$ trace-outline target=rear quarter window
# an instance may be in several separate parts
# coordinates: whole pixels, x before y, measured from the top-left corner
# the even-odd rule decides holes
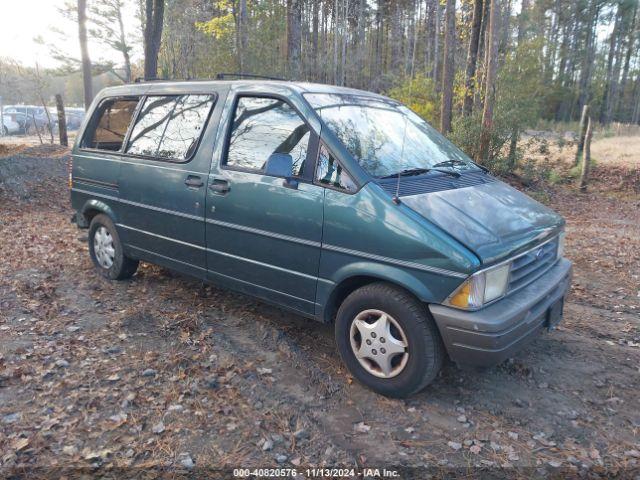
[[[102,102],[94,113],[85,133],[81,145],[84,148],[111,151],[120,151],[137,105],[139,100],[138,98],[120,98],[116,99],[108,99]]]

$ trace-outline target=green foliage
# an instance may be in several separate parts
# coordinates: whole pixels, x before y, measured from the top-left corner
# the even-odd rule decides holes
[[[551,170],[549,173],[548,179],[550,183],[555,185],[558,184],[563,183],[565,180],[563,176],[555,170]]]
[[[217,1],[217,6],[220,11],[220,14],[205,22],[197,22],[196,25],[198,29],[217,40],[232,38],[235,36],[236,27],[231,3],[227,0]]]
[[[422,74],[418,74],[412,79],[407,77],[395,87],[387,92],[388,96],[403,103],[427,121],[433,125],[439,125],[439,96],[436,92],[434,80]]]
[[[506,56],[505,62],[500,71],[496,88],[497,94],[492,125],[490,132],[489,155],[487,159],[483,159],[483,163],[499,173],[513,172],[522,157],[521,151],[517,149],[509,154],[511,139],[514,134],[518,135],[526,128],[533,126],[539,117],[541,106],[540,100],[543,91],[541,53],[542,43],[538,41],[529,41],[523,43],[517,50]],[[482,112],[477,108],[470,116],[454,118],[453,131],[449,138],[473,158],[477,157],[482,129]]]

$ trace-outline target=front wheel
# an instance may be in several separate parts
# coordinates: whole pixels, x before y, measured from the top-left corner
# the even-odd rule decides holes
[[[426,306],[406,291],[387,283],[374,283],[363,287],[350,294],[340,306],[336,319],[335,332],[338,349],[343,360],[354,376],[362,383],[376,392],[390,397],[405,398],[421,390],[437,376],[444,359],[444,348],[437,327],[427,311]]]
[[[123,247],[114,224],[108,216],[103,214],[97,214],[90,223],[88,239],[90,255],[93,262],[99,273],[106,278],[112,280],[121,280],[129,278],[136,272],[139,262],[126,256],[123,251]]]

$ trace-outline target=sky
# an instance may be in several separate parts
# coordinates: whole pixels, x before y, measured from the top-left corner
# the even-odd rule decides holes
[[[65,0],[0,0],[0,57],[8,57],[19,61],[26,66],[35,66],[36,62],[43,68],[53,68],[60,65],[50,55],[47,45],[39,45],[33,38],[40,35],[47,42],[55,42],[60,49],[74,56],[79,58],[79,47],[77,37],[77,26],[61,16],[57,9],[65,4]],[[112,60],[118,63],[122,62],[121,55],[103,46],[90,43],[90,56],[94,59],[101,59]],[[135,12],[131,11],[125,17],[125,30],[132,32],[137,29]],[[62,41],[58,35],[50,30],[53,26],[64,31],[66,38]],[[128,2],[132,9],[135,2]]]

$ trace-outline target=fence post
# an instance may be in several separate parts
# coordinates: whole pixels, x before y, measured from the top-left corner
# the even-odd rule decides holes
[[[575,158],[574,161],[574,166],[578,166],[582,154],[584,149],[585,139],[587,129],[587,125],[589,117],[589,105],[584,105],[581,117],[580,125],[579,140]]]
[[[64,146],[68,146],[68,137],[67,132],[66,117],[62,97],[60,94],[56,94],[55,97],[57,109],[58,121],[58,125],[60,145]]]
[[[4,135],[4,113],[3,106],[4,108],[2,96],[0,96],[0,136]]]
[[[591,156],[590,147],[591,149],[592,131],[592,121],[590,116],[587,121],[587,127],[585,136],[584,147],[584,153],[582,162],[582,166],[580,180],[580,187],[579,185],[580,192],[585,193],[587,190],[588,179],[590,166]]]

